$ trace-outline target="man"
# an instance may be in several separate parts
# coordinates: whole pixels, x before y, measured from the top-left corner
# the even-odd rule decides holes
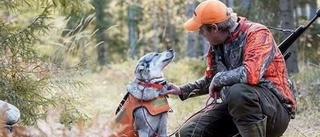
[[[231,136],[254,137],[280,137],[285,131],[291,118],[293,118],[296,103],[289,80],[284,59],[274,40],[270,31],[263,25],[252,22],[243,17],[239,17],[229,8],[224,4],[217,0],[208,0],[201,3],[196,7],[193,17],[184,24],[185,29],[189,31],[197,31],[209,42],[209,49],[207,55],[208,66],[206,70],[205,76],[194,82],[180,86],[170,83],[166,94],[170,94],[179,95],[180,99],[184,100],[191,97],[207,94],[214,98],[221,97],[222,103],[213,103],[197,113],[183,125],[176,136],[187,137],[227,137]]]

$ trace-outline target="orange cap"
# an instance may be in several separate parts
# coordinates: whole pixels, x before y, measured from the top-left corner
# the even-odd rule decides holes
[[[186,23],[185,21],[184,27],[189,31],[194,31],[200,28],[203,24],[207,24],[218,23],[222,22],[226,20],[230,17],[230,15],[227,11],[227,7],[225,4],[218,0],[206,0],[198,5],[195,10],[192,18],[190,18]]]

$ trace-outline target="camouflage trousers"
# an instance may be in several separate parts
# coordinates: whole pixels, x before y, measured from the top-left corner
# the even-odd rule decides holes
[[[279,137],[284,133],[288,126],[290,119],[289,112],[283,106],[272,92],[264,88],[256,86],[252,86],[245,84],[235,84],[228,89],[224,93],[225,98],[221,103],[217,103],[211,104],[206,107],[195,114],[184,124],[176,134],[176,137],[231,137],[239,132],[237,126],[238,125],[244,126],[245,125],[249,125],[263,119],[265,117],[267,117],[267,121],[266,134],[267,137]]]

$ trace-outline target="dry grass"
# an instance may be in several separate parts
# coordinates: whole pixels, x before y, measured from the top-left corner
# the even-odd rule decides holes
[[[99,73],[89,73],[85,74],[78,79],[89,85],[81,91],[70,91],[80,94],[82,103],[77,106],[80,112],[87,114],[91,119],[86,121],[80,120],[75,124],[67,127],[59,122],[59,111],[55,110],[49,111],[49,115],[46,119],[37,121],[36,125],[17,128],[16,134],[23,136],[42,137],[46,136],[55,137],[73,137],[78,136],[83,137],[108,136],[115,131],[108,128],[109,120],[113,118],[115,111],[120,101],[126,92],[125,87],[128,82],[133,79],[133,70],[135,61],[130,61],[123,64],[112,65]],[[285,137],[320,137],[320,113],[317,111],[307,110],[309,111],[301,111],[297,114],[296,119],[292,120],[284,136]],[[173,133],[177,127],[178,127],[190,116],[195,112],[204,106],[207,100],[206,96],[199,97],[180,102],[180,99],[175,96],[169,96],[169,103],[173,111],[174,112],[169,113],[169,134]],[[177,84],[181,84],[190,81],[194,80],[199,76],[195,73],[187,73],[190,68],[183,64],[173,63],[167,67],[165,74],[169,81],[173,81]],[[12,133],[6,135],[12,137]],[[0,133],[4,133],[1,130]]]
[[[47,116],[45,120],[41,119],[37,120],[36,124],[32,126],[27,126],[15,125],[13,128],[12,132],[4,128],[3,127],[0,131],[0,136],[3,137],[106,137],[110,136],[113,132],[109,127],[109,122],[107,117],[103,117],[101,116],[93,117],[87,124],[84,120],[80,119],[73,125],[69,127],[68,127],[63,124],[59,123],[60,115],[61,111],[59,109],[55,109],[49,111]]]

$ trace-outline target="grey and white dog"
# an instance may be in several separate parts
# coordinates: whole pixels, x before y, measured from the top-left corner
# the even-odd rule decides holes
[[[153,52],[145,55],[140,58],[138,62],[134,71],[135,79],[127,85],[127,92],[132,96],[138,100],[142,102],[150,102],[154,101],[153,103],[154,105],[156,99],[161,97],[160,93],[164,92],[167,88],[167,83],[164,77],[163,70],[173,59],[175,55],[174,51],[171,49],[160,53]],[[134,120],[133,125],[134,129],[139,137],[151,137],[149,136],[166,137],[167,135],[167,119],[168,115],[167,111],[154,115],[145,107],[138,107],[134,109],[133,116]],[[164,96],[166,104],[168,102]]]

